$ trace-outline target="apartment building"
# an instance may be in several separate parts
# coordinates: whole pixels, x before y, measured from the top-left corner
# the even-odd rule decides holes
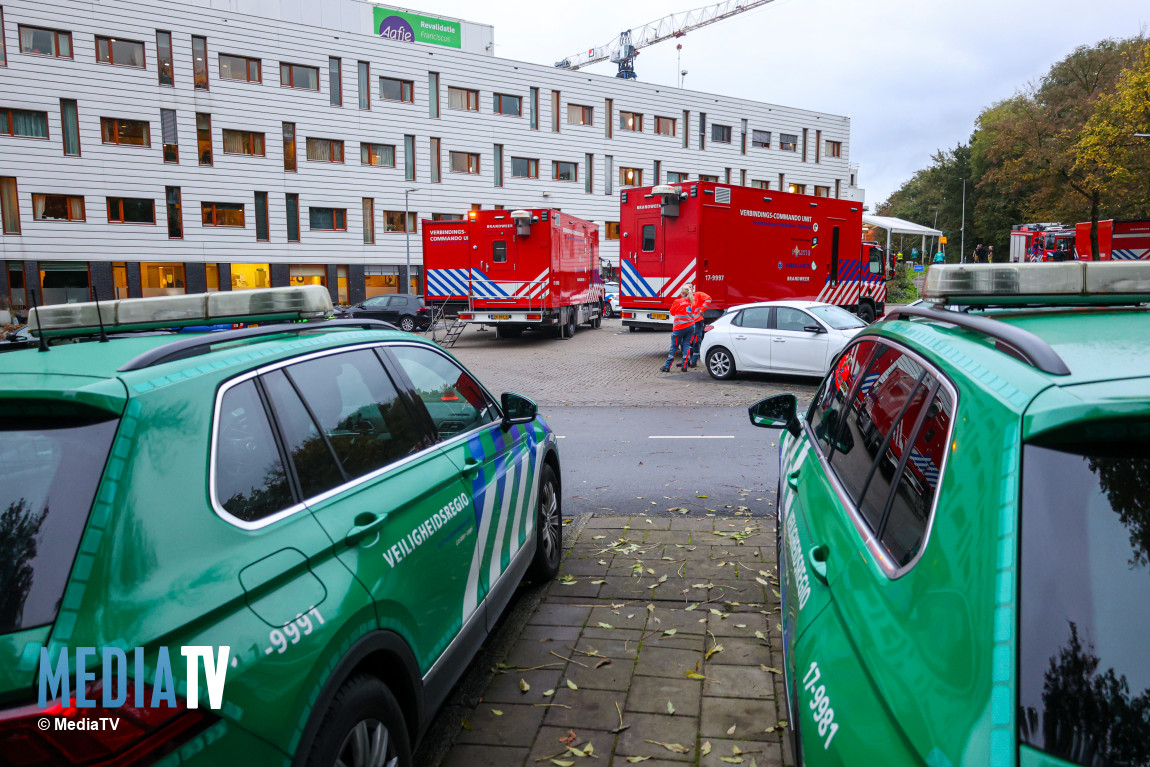
[[[326,284],[336,302],[355,302],[380,293],[422,289],[420,220],[456,218],[476,208],[556,207],[601,224],[604,265],[618,265],[618,192],[630,186],[700,179],[863,200],[849,156],[849,117],[497,58],[492,26],[405,12],[356,0],[181,0],[177,2],[0,0],[0,297],[19,310],[35,299],[46,304],[91,299],[93,285],[101,297],[144,296],[313,283]]]

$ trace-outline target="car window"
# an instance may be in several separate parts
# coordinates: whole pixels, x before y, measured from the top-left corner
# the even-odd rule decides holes
[[[259,520],[292,505],[293,499],[285,468],[254,380],[247,380],[229,389],[223,397],[219,418],[215,472],[216,497],[224,509],[235,518],[248,522]]]
[[[1147,661],[1146,639],[1150,634],[1150,454],[1146,436],[1149,424],[1124,421],[1114,428],[1095,422],[1065,438],[1069,443],[1026,444],[1023,448],[1019,530],[1018,717],[1019,741],[1071,763],[1101,767],[1150,764],[1150,665]]]
[[[852,389],[880,345],[873,341],[865,340],[849,347],[840,357],[826,378],[808,413],[808,421],[824,453],[829,456],[832,452],[832,441],[839,432]]]
[[[402,295],[394,295],[396,296],[391,296],[388,302],[388,307],[402,307],[406,305],[407,301],[407,297]]]
[[[274,413],[286,451],[294,466],[304,497],[312,497],[340,484],[347,480],[336,461],[330,447],[290,381],[281,369],[262,376],[262,380]]]
[[[803,331],[806,326],[817,324],[808,314],[800,310],[789,307],[776,307],[776,329],[787,331]]]
[[[809,312],[832,328],[840,330],[865,327],[866,323],[850,312],[837,306],[825,305],[810,308]]]
[[[386,305],[390,296],[382,295],[370,298],[363,302],[363,306],[377,307]]]
[[[741,311],[734,324],[751,329],[768,329],[771,309],[770,307],[750,307]]]
[[[0,635],[53,622],[55,618],[118,424],[116,419],[87,423],[71,418],[64,420],[41,416],[26,420],[8,416],[0,430],[0,551]]]
[[[375,354],[367,349],[322,357],[288,366],[285,370],[314,415],[345,474],[352,479],[371,472],[421,449],[423,444],[420,430]]]
[[[452,361],[434,350],[408,346],[399,346],[389,349],[410,379],[433,422],[441,441],[494,421],[498,417],[495,409],[476,382]]]

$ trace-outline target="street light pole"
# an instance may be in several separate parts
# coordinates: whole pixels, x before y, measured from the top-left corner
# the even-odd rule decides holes
[[[411,291],[411,260],[410,237],[410,220],[408,194],[418,190],[409,188],[404,190],[405,204],[405,216],[404,223],[405,227],[406,249],[406,277],[404,286],[402,292],[408,295]]]
[[[965,257],[966,253],[965,248],[965,194],[966,180],[964,177],[963,181],[962,202],[962,217],[960,231],[960,262],[965,264]]]

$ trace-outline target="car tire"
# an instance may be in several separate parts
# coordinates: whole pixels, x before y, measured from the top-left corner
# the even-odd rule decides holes
[[[306,767],[331,767],[337,763],[355,767],[412,767],[412,756],[408,730],[398,703],[386,685],[375,676],[361,675],[352,678],[344,684],[336,695],[325,714],[307,759]]]
[[[531,581],[539,582],[553,579],[558,574],[562,551],[562,531],[563,527],[560,485],[554,471],[550,465],[543,463],[537,504],[536,533],[536,551],[528,572],[528,577]]]
[[[705,362],[708,373],[717,380],[729,380],[736,375],[736,368],[733,356],[728,350],[720,346],[716,346],[708,351]]]
[[[398,322],[398,327],[405,332],[414,332],[416,323],[413,317],[405,315],[400,318]]]
[[[868,324],[875,322],[876,314],[874,306],[868,302],[863,302],[858,305],[856,314],[860,319]]]

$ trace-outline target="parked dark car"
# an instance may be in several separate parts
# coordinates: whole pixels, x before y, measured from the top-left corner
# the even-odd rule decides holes
[[[404,331],[426,330],[432,323],[432,311],[426,307],[422,296],[405,294],[391,294],[374,296],[359,304],[348,307],[346,313],[349,317],[381,320],[389,322]]]

